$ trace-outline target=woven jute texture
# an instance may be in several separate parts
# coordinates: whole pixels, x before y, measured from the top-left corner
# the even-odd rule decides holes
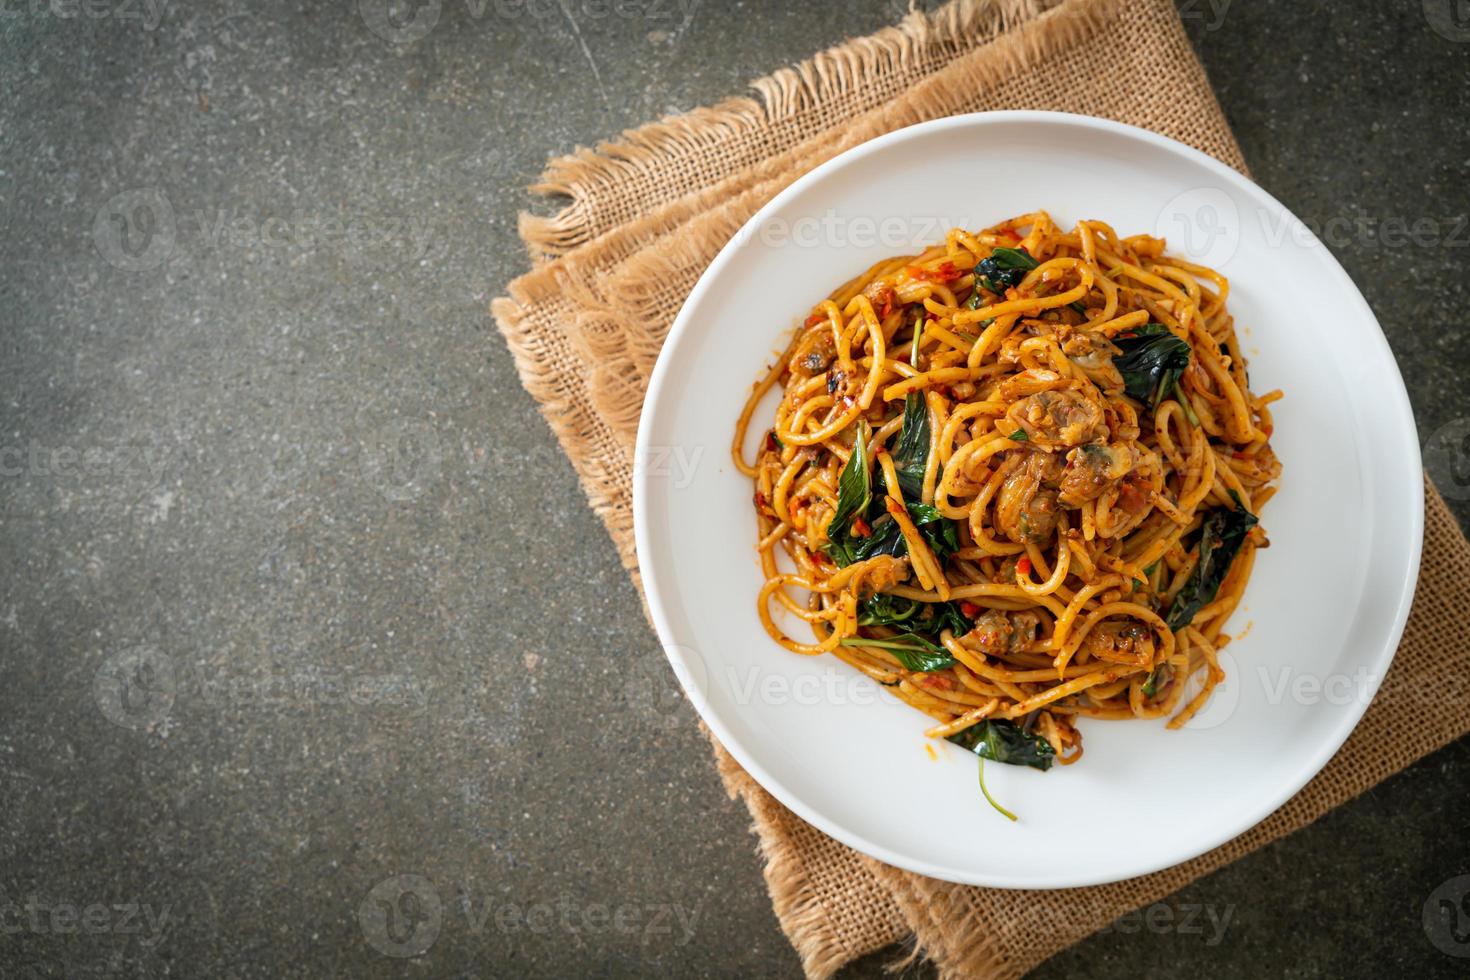
[[[533,267],[492,308],[527,390],[537,399],[636,582],[630,495],[635,431],[646,384],[664,336],[688,292],[720,248],[760,206],[797,177],[853,145],[913,123],[963,112],[1013,108],[1050,109],[1112,118],[1172,136],[1243,170],[1243,160],[1171,4],[1165,0],[959,0],[931,14],[913,12],[898,26],[839,46],[753,84],[754,95],[653,123],[596,148],[553,161],[534,190],[570,201],[552,217],[523,217],[521,229]],[[901,941],[935,962],[943,976],[1014,977],[1132,909],[1154,901],[1319,816],[1470,729],[1470,698],[1445,695],[1441,679],[1470,669],[1470,547],[1433,487],[1427,487],[1423,569],[1416,601],[1392,671],[1354,734],[1336,758],[1290,802],[1248,833],[1182,866],[1112,885],[1063,891],[1005,891],[952,885],[888,867],[840,845],[787,812],[715,744],[717,767],[729,792],[743,799],[752,815],[774,908],[810,976],[826,977],[850,960]]]

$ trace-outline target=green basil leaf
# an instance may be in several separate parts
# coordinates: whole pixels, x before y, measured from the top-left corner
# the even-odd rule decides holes
[[[853,520],[865,513],[871,501],[871,470],[867,455],[867,423],[860,421],[851,454],[838,479],[838,501],[826,532],[829,542],[825,550],[840,566],[845,567],[855,560],[856,545],[850,533]]]
[[[1120,371],[1128,395],[1156,409],[1160,400],[1176,388],[1184,370],[1189,366],[1192,350],[1188,343],[1177,337],[1161,324],[1149,323],[1127,336],[1116,337],[1111,341],[1121,352],[1113,357],[1113,365]],[[1185,404],[1181,393],[1181,404]]]
[[[980,286],[999,296],[1003,296],[1007,288],[1018,286],[1025,277],[1026,273],[1038,267],[1039,263],[1024,249],[1004,247],[996,247],[990,256],[979,263],[974,269],[975,291],[967,304],[970,309],[980,309]],[[1072,302],[1069,307],[1086,317],[1085,307],[1079,302]]]
[[[1168,681],[1169,673],[1169,664],[1161,664],[1149,672],[1142,687],[1142,693],[1148,697],[1154,697],[1160,686]]]
[[[1165,624],[1176,631],[1190,624],[1198,611],[1214,600],[1222,583],[1251,528],[1258,524],[1258,518],[1240,505],[1233,509],[1215,508],[1205,515],[1198,548],[1200,556],[1189,576],[1174,598]]]
[[[923,393],[911,392],[905,399],[904,419],[898,443],[892,454],[896,474],[905,499],[919,499],[922,495],[924,474],[927,464],[930,446],[930,420],[928,408]]]
[[[934,506],[910,503],[907,508],[920,533],[939,561],[944,562],[960,545],[956,522],[945,518]],[[871,522],[872,532],[867,538],[854,539],[851,554],[851,561],[861,561],[880,555],[902,557],[908,554],[908,545],[897,522],[885,513]]]
[[[1004,247],[996,247],[989,257],[980,261],[974,269],[975,282],[997,295],[1004,295],[1006,289],[1018,286],[1029,272],[1038,266],[1037,261],[1024,249]]]
[[[930,618],[921,622],[920,632],[938,634],[947,628],[956,637],[961,637],[974,629],[974,622],[962,612],[958,603],[952,602],[930,604]]]
[[[947,628],[956,636],[962,636],[974,628],[973,622],[961,612],[958,604],[954,602],[928,603],[885,593],[877,593],[860,602],[858,624],[864,626],[886,626],[908,632],[937,636]]]
[[[959,539],[956,522],[948,519],[934,506],[922,504],[909,504],[908,510],[921,534],[934,552],[937,559],[942,562],[951,554],[959,548]]]
[[[909,624],[918,618],[926,604],[916,600],[884,593],[876,593],[863,600],[859,607],[858,625],[863,626],[883,625],[911,631]]]
[[[954,665],[956,661],[945,648],[918,635],[910,633],[886,639],[871,639],[860,637],[846,637],[840,641],[841,645],[871,647],[888,651],[908,670],[916,672],[931,672],[941,670]]]
[[[907,554],[907,543],[898,524],[886,513],[871,523],[872,533],[865,538],[855,539],[853,551],[854,561],[863,561],[879,555],[887,555],[893,557],[901,557]]]
[[[987,719],[947,737],[947,740],[977,754],[982,758],[1006,764],[1029,766],[1044,772],[1054,763],[1055,753],[1051,745],[1038,734],[1028,732],[1010,720],[1002,719]]]

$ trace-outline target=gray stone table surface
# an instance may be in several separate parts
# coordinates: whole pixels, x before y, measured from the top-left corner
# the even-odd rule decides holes
[[[724,797],[687,705],[651,702],[665,669],[633,589],[486,314],[488,301],[526,265],[514,220],[542,160],[643,121],[739,92],[747,80],[893,18],[897,4],[603,0],[445,0],[385,15],[384,0],[320,3],[0,0],[0,976],[359,976],[796,975],[799,967],[770,910],[743,808]],[[1183,5],[1188,26],[1258,180],[1325,237],[1376,309],[1406,377],[1424,443],[1462,521],[1470,517],[1466,214],[1470,211],[1470,23],[1451,1],[1326,5],[1203,1]],[[1470,752],[1462,740],[1300,833],[1191,886],[1148,918],[1127,919],[1040,967],[1037,977],[1456,975],[1470,945],[1470,847]],[[850,975],[879,976],[888,955],[855,965]]]

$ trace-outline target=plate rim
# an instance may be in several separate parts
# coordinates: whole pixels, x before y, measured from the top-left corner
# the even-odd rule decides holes
[[[691,312],[754,230],[808,188],[855,161],[887,147],[945,129],[1008,123],[1075,126],[1138,140],[1199,165],[1224,182],[1260,195],[1282,214],[1301,225],[1295,213],[1249,177],[1193,147],[1147,129],[1088,115],[1038,110],[999,110],[947,116],[895,130],[854,146],[800,176],[757,210],[725,244],[685,299],[661,347],[642,404],[634,449],[633,510],[636,558],[648,610],[663,651],[692,706],[720,743],[758,784],[799,817],[850,848],[895,867],[953,883],[1010,889],[1087,887],[1127,880],[1182,864],[1219,847],[1255,827],[1290,800],[1330,762],[1355,729],[1374,698],[1356,699],[1342,710],[1329,736],[1321,741],[1293,780],[1282,780],[1281,788],[1218,833],[1204,835],[1182,855],[1121,875],[1114,873],[1028,876],[975,874],[907,857],[851,831],[806,803],[801,796],[772,776],[735,737],[696,686],[686,682],[690,670],[682,661],[652,565],[646,560],[653,550],[649,528],[649,469],[636,464],[646,456],[664,386],[677,348],[694,323]],[[1391,667],[1405,628],[1420,574],[1425,516],[1421,449],[1407,388],[1380,322],[1358,287],[1328,247],[1312,234],[1310,246],[1321,254],[1338,283],[1375,328],[1376,353],[1390,365],[1394,384],[1388,386],[1393,419],[1412,458],[1418,492],[1411,494],[1408,573],[1396,595],[1388,641],[1371,666],[1378,669],[1374,695]]]

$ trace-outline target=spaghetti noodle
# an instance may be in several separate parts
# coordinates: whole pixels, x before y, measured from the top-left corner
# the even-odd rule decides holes
[[[921,255],[883,260],[821,301],[748,399],[736,428],[734,460],[754,480],[759,554],[766,581],[758,596],[760,619],[773,639],[795,654],[834,654],[934,720],[929,736],[948,738],[985,758],[1043,768],[1081,758],[1078,716],[1112,719],[1170,717],[1169,728],[1185,724],[1224,678],[1217,656],[1265,535],[1255,519],[1281,469],[1269,443],[1276,391],[1255,397],[1227,304],[1229,282],[1216,271],[1164,254],[1164,241],[1144,235],[1123,238],[1101,221],[1083,221],[1067,232],[1037,211],[972,234],[959,228]],[[746,434],[762,399],[778,384],[784,394],[752,464],[744,458]],[[776,613],[809,624],[810,642],[787,635]],[[1202,672],[1197,694],[1185,699],[1189,678]]]

